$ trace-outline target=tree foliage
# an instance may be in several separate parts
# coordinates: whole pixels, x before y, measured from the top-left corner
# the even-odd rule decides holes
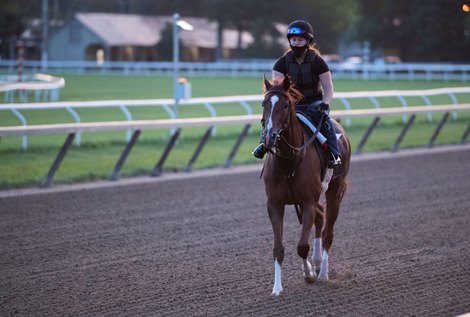
[[[344,0],[340,1],[322,0],[293,0],[289,1],[243,0],[96,0],[48,0],[50,31],[72,17],[75,12],[110,12],[155,15],[171,15],[177,11],[182,16],[191,16],[206,17],[219,23],[219,40],[218,58],[222,56],[222,29],[229,28],[250,32],[256,41],[239,57],[258,58],[272,58],[282,53],[281,45],[272,39],[284,36],[275,26],[280,23],[286,25],[296,19],[304,19],[310,22],[314,29],[315,40],[322,53],[337,53],[338,43],[348,41],[369,41],[374,49],[398,55],[405,61],[433,61],[470,62],[470,13],[462,11],[462,2],[458,0],[435,0],[431,1],[411,0]],[[0,52],[2,58],[10,58],[12,44],[27,27],[31,19],[41,19],[41,0],[0,0]]]
[[[357,38],[370,41],[373,47],[385,49],[400,55],[404,61],[470,61],[470,14],[461,10],[462,2],[453,0],[437,0],[429,1],[407,0],[396,0],[392,1],[380,0],[373,1],[361,0],[359,10],[362,16],[360,21],[357,25]]]

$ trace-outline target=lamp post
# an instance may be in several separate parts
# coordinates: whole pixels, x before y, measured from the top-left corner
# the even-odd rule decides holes
[[[43,0],[42,3],[42,32],[41,53],[41,67],[42,71],[46,71],[47,70],[48,56],[47,46],[48,38],[48,8],[49,4],[48,0]]]
[[[177,12],[173,16],[173,94],[175,102],[175,108],[176,114],[178,111],[178,106],[180,97],[178,94],[179,64],[179,36],[180,30],[190,31],[194,29],[192,25],[183,20],[180,20],[180,16]]]

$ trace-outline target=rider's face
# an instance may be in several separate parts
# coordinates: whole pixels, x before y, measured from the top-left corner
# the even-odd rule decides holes
[[[302,47],[306,45],[308,40],[301,36],[292,36],[289,41],[292,46]]]

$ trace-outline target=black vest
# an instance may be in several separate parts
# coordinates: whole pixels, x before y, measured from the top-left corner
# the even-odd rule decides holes
[[[304,62],[299,65],[295,60],[294,54],[290,51],[284,55],[286,69],[290,78],[295,84],[299,91],[304,95],[304,99],[299,103],[309,103],[315,100],[321,100],[323,96],[323,91],[319,79],[319,75],[313,72],[314,66],[317,56],[312,50],[308,50]]]

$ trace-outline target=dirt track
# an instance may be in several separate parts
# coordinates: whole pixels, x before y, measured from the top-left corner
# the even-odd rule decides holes
[[[303,282],[296,246],[300,231],[293,208],[289,207],[286,215],[285,236],[286,257],[283,266],[283,295],[279,298],[270,297],[273,282],[272,231],[266,212],[263,185],[256,172],[192,178],[105,188],[0,198],[0,316],[344,316],[453,316],[470,311],[470,148],[462,151],[396,157],[392,159],[353,161],[350,174],[349,187],[336,228],[334,243],[330,258],[330,283],[307,285]]]

